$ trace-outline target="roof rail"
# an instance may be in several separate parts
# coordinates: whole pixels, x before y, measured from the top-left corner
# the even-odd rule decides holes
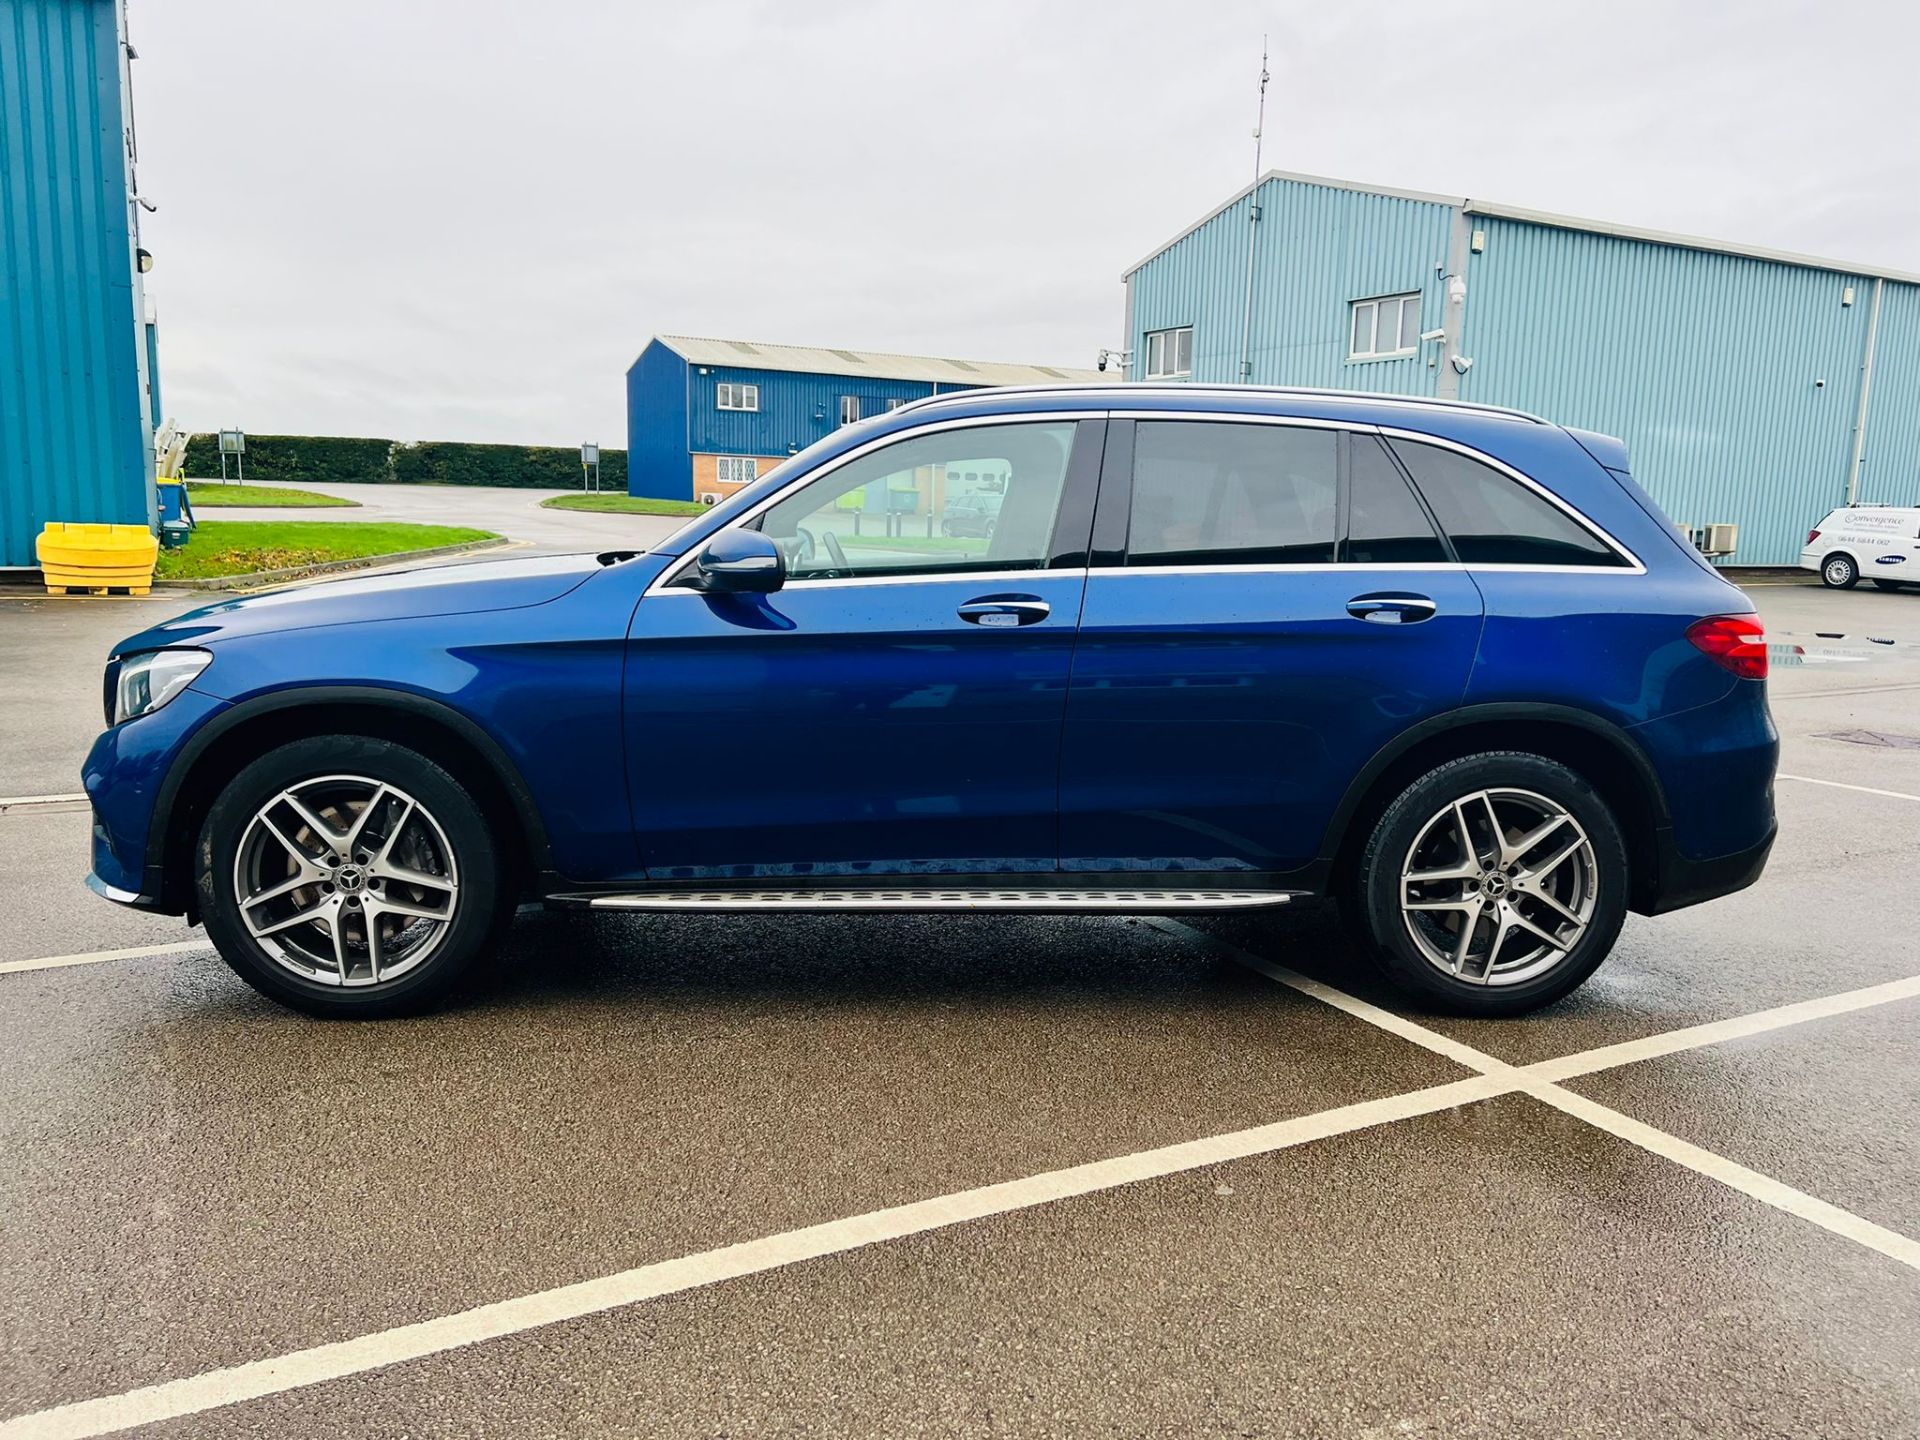
[[[991,396],[1071,393],[1084,395],[1107,394],[1131,396],[1184,394],[1293,396],[1370,403],[1387,403],[1489,414],[1545,425],[1554,423],[1532,413],[1508,407],[1434,397],[1316,387],[1245,385],[1160,384],[1125,381],[1108,383],[1082,383],[1053,385],[980,387],[912,400],[890,413]]]

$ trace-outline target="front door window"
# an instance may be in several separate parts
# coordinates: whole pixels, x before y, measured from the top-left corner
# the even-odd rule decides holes
[[[766,510],[758,525],[786,551],[789,580],[954,573],[976,570],[1043,569],[1048,561],[1074,434],[1074,424],[1037,422],[963,427],[914,436],[866,454],[804,484]]]

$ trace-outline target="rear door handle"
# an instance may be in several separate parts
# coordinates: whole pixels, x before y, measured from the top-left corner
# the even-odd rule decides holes
[[[1349,614],[1361,620],[1379,624],[1413,624],[1432,618],[1437,612],[1437,603],[1430,598],[1418,595],[1377,593],[1359,596],[1349,601],[1346,608]]]
[[[956,610],[960,618],[974,624],[995,628],[1009,628],[1034,624],[1047,618],[1051,612],[1050,603],[1031,595],[984,596],[962,604]]]

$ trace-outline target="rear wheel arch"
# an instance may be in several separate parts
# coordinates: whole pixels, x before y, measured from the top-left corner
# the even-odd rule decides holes
[[[179,910],[196,905],[190,867],[193,841],[220,791],[250,763],[286,743],[317,736],[350,735],[391,741],[428,755],[470,792],[496,831],[515,884],[525,888],[552,866],[546,833],[528,788],[509,757],[478,724],[443,704],[419,696],[371,687],[306,687],[243,703],[218,716],[197,735],[164,781],[155,813],[162,818],[148,842],[148,867],[159,869],[162,901]]]
[[[1329,889],[1337,891],[1349,880],[1376,822],[1395,798],[1423,774],[1448,761],[1493,751],[1515,751],[1539,755],[1567,766],[1593,786],[1614,813],[1627,843],[1631,908],[1642,913],[1654,900],[1660,876],[1658,841],[1670,822],[1663,789],[1651,763],[1625,731],[1588,712],[1555,705],[1520,704],[1475,706],[1414,727],[1376,755],[1349,786],[1330,826],[1322,860],[1329,865]]]

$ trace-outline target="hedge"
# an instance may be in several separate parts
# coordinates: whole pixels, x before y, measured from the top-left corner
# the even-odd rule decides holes
[[[248,479],[265,481],[354,483],[387,480],[393,441],[374,438],[260,435],[248,434],[243,466]],[[192,435],[185,452],[184,473],[193,478],[216,478],[222,475],[217,433]],[[227,475],[236,475],[235,457],[227,457]]]
[[[245,467],[247,480],[337,483],[427,483],[518,488],[579,489],[582,480],[578,448],[446,442],[404,443],[380,438],[247,435]],[[184,460],[185,473],[194,478],[217,478],[221,473],[216,434],[204,434],[191,437]],[[627,482],[627,452],[602,448],[599,481],[603,489],[625,493]],[[233,458],[228,458],[228,475],[237,474]]]

